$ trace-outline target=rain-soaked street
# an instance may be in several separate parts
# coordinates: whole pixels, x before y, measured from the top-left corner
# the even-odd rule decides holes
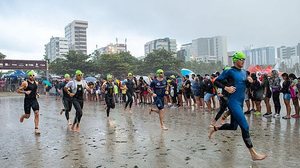
[[[40,106],[40,123],[41,135],[37,137],[34,133],[33,115],[21,124],[18,119],[23,113],[23,96],[9,96],[0,98],[1,111],[0,115],[1,131],[0,150],[0,162],[2,168],[13,167],[87,167],[106,167],[113,168],[120,167],[143,168],[147,167],[160,168],[168,167],[172,168],[181,167],[273,167],[299,167],[300,160],[299,125],[299,120],[294,119],[288,120],[270,118],[266,119],[261,116],[248,116],[248,120],[253,143],[258,152],[265,152],[268,156],[265,161],[252,161],[241,137],[240,129],[236,131],[218,131],[211,142],[208,138],[208,127],[213,114],[184,109],[167,109],[165,116],[165,121],[168,131],[161,131],[157,114],[148,115],[148,106],[133,106],[133,113],[123,112],[123,105],[118,105],[111,113],[115,127],[110,127],[107,122],[104,104],[93,102],[84,102],[84,112],[81,122],[81,129],[80,134],[69,130],[64,115],[59,115],[62,105],[60,100],[56,101],[54,97],[43,96],[38,99]],[[72,119],[75,113],[73,108],[71,115]],[[285,109],[282,102],[282,112]]]

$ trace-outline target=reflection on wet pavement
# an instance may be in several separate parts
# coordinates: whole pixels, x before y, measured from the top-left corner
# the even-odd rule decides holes
[[[158,116],[154,114],[148,115],[148,106],[133,106],[133,114],[123,111],[123,105],[118,105],[111,113],[114,126],[108,124],[104,107],[100,102],[85,102],[80,133],[69,131],[64,115],[59,115],[62,105],[61,101],[55,101],[55,98],[42,96],[39,100],[41,112],[40,124],[41,136],[34,136],[34,130],[33,117],[21,124],[18,119],[23,112],[23,97],[0,97],[0,103],[1,107],[0,118],[1,125],[0,158],[1,167],[133,167],[153,167],[157,168],[164,167],[278,167],[299,167],[299,120],[286,120],[253,116],[247,117],[254,146],[260,152],[268,153],[268,158],[263,161],[253,162],[243,142],[240,131],[218,131],[211,141],[207,138],[210,119],[214,114],[200,112],[195,110],[179,109],[167,109],[165,116],[165,122],[169,131],[160,131]],[[74,118],[74,108],[70,116]]]

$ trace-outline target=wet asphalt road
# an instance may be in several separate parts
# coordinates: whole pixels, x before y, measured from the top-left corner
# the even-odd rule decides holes
[[[300,161],[300,153],[299,120],[294,119],[288,120],[270,118],[270,119],[252,115],[247,117],[254,146],[258,151],[267,153],[268,157],[265,161],[252,161],[248,151],[243,142],[240,130],[236,131],[218,131],[211,142],[207,137],[210,120],[215,114],[187,109],[167,109],[165,115],[165,123],[169,130],[165,131],[160,130],[159,121],[157,114],[148,115],[148,106],[133,106],[133,114],[123,111],[123,105],[118,105],[111,113],[115,127],[108,126],[104,105],[98,102],[85,102],[84,107],[80,134],[69,130],[64,115],[58,115],[62,105],[60,100],[56,101],[54,97],[43,96],[38,99],[40,104],[40,125],[41,135],[37,137],[34,133],[33,115],[23,123],[19,123],[19,118],[23,113],[23,97],[11,96],[8,97],[0,97],[0,133],[0,163],[2,168],[11,167],[83,167],[134,167],[145,168],[152,167],[157,168],[172,167],[260,167],[299,167]],[[73,108],[70,116],[73,118],[75,113]]]

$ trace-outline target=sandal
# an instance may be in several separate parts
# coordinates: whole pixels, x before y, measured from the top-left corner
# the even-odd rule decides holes
[[[282,119],[291,119],[291,117],[283,116]]]

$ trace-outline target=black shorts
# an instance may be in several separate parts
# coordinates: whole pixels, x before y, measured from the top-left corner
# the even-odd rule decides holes
[[[26,99],[25,97],[24,102],[24,110],[25,114],[30,114],[31,109],[32,107],[33,111],[35,111],[39,110],[39,104],[36,98],[32,99]]]
[[[270,91],[271,92],[267,92],[266,95],[267,98],[271,98],[272,96],[272,92]]]
[[[190,92],[186,92],[185,94],[187,99],[190,99],[192,95],[192,93]]]
[[[158,97],[154,97],[154,101],[158,109],[160,110],[164,109],[164,98],[162,97],[156,96]]]

